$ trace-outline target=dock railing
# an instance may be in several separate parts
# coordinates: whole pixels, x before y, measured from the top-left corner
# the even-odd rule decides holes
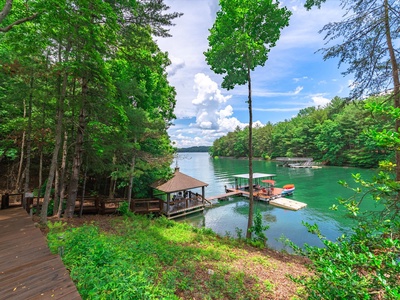
[[[132,199],[130,208],[132,212],[137,213],[160,213],[162,210],[163,206],[163,202],[161,199],[151,198],[143,198],[141,199]]]

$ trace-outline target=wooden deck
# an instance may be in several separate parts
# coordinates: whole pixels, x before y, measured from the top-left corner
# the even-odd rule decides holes
[[[170,202],[169,211],[166,202],[164,202],[163,212],[166,216],[169,219],[173,219],[185,216],[191,214],[199,212],[204,211],[205,207],[205,203],[197,198],[183,198],[178,200],[172,201]]]
[[[51,254],[44,236],[39,229],[35,227],[32,220],[26,212],[20,207],[0,210],[0,299],[81,299],[81,298],[64,265],[58,255]]]
[[[267,194],[263,192],[260,190],[254,189],[253,192],[253,196],[255,200],[264,201],[264,202],[268,202],[272,199],[280,197],[283,190],[284,189],[275,187],[271,193],[272,194]],[[247,197],[251,194],[247,191],[234,189],[232,188],[227,188],[227,192],[236,195],[241,195]]]
[[[242,195],[243,191],[235,190],[236,191],[229,192],[215,196],[208,197],[207,200],[211,202],[211,201],[216,200],[225,199],[232,196],[238,195]]]
[[[307,206],[307,204],[302,202],[289,199],[282,197],[281,192],[282,194],[283,188],[274,188],[274,189],[271,195],[268,195],[259,191],[253,192],[254,199],[260,201],[266,202],[274,206],[290,210],[296,211],[301,209]],[[245,197],[249,197],[249,192],[240,190],[232,189],[227,189],[230,193],[234,193],[237,195],[241,195]]]

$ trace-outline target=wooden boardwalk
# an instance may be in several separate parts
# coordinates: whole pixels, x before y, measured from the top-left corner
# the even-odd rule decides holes
[[[0,299],[81,299],[81,298],[64,265],[58,255],[51,254],[45,238],[39,229],[35,227],[33,221],[25,211],[20,207],[0,210]]]
[[[242,195],[243,193],[243,191],[235,190],[235,191],[224,193],[226,194],[222,194],[215,196],[208,197],[207,200],[210,201],[216,200],[223,199],[233,196],[238,195]]]

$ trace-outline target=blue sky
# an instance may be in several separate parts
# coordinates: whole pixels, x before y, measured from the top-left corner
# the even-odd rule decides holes
[[[177,100],[175,111],[177,118],[168,132],[176,147],[185,147],[205,145],[212,145],[213,141],[238,127],[248,126],[247,86],[238,86],[228,91],[221,88],[222,76],[213,73],[205,60],[203,52],[207,50],[209,30],[213,25],[218,8],[218,0],[165,0],[171,11],[183,12],[183,16],[175,20],[175,26],[170,28],[171,38],[158,38],[157,41],[161,49],[168,52],[173,65],[167,68],[169,83],[176,88]],[[318,32],[327,23],[340,20],[343,14],[338,1],[334,0],[330,1],[319,10],[306,11],[303,7],[304,1],[280,1],[293,13],[288,27],[283,30],[280,39],[270,53],[269,58],[264,67],[257,68],[252,74],[253,112],[253,121],[260,124],[275,123],[291,118],[296,115],[300,109],[312,106],[323,106],[336,96],[344,97],[348,96],[352,78],[342,76],[343,69],[338,69],[337,60],[324,61],[318,50],[325,46],[324,35]]]

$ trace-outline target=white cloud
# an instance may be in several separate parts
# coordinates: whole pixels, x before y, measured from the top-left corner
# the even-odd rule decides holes
[[[194,80],[194,89],[197,93],[196,98],[191,102],[195,105],[208,105],[208,101],[212,102],[214,101],[218,103],[224,103],[231,98],[231,95],[225,96],[222,95],[221,91],[218,87],[217,83],[211,80],[209,76],[202,73],[196,73]]]
[[[196,123],[190,126],[196,126],[203,129],[208,129],[219,130],[222,124],[230,123],[229,117],[233,115],[233,109],[231,105],[224,106],[225,104],[231,97],[231,95],[223,95],[216,82],[215,82],[208,76],[203,73],[199,73],[195,75],[194,82],[194,89],[197,93],[196,97],[192,102],[192,103],[196,109]],[[234,124],[240,123],[237,119]],[[224,128],[224,131],[228,128]]]
[[[294,96],[298,94],[303,90],[303,86],[298,86],[294,89],[296,90],[279,92],[274,91],[270,91],[266,89],[254,88],[252,90],[252,96],[255,97],[287,97]],[[233,96],[234,95],[247,96],[248,92],[247,87],[244,88],[242,87],[232,91]]]
[[[166,69],[167,72],[170,77],[174,76],[177,72],[179,70],[184,68],[185,67],[185,63],[184,60],[181,59],[173,56],[170,57],[171,62],[171,66],[170,64]]]
[[[313,102],[314,106],[318,107],[318,106],[322,107],[329,103],[330,103],[331,100],[322,96],[323,95],[315,95],[310,98],[314,101]]]
[[[304,76],[300,78],[293,78],[293,81],[297,83],[297,82],[305,80],[309,79],[308,78],[308,76]]]
[[[194,121],[185,127],[181,126],[178,128],[171,128],[169,131],[171,138],[178,147],[186,147],[198,145],[211,145],[215,139],[227,134],[229,132],[233,131],[238,127],[242,129],[249,124],[240,122],[236,117],[231,117],[234,113],[233,106],[226,103],[231,99],[231,95],[224,95],[218,87],[217,83],[213,81],[210,77],[202,73],[197,73],[194,78],[194,89],[197,93],[196,97],[192,100],[192,104],[195,109],[195,114]],[[260,126],[261,122],[254,123]],[[200,140],[197,138],[201,136]]]
[[[298,88],[297,86],[294,92],[295,95],[299,94],[303,89],[303,87],[302,86],[298,86]]]

